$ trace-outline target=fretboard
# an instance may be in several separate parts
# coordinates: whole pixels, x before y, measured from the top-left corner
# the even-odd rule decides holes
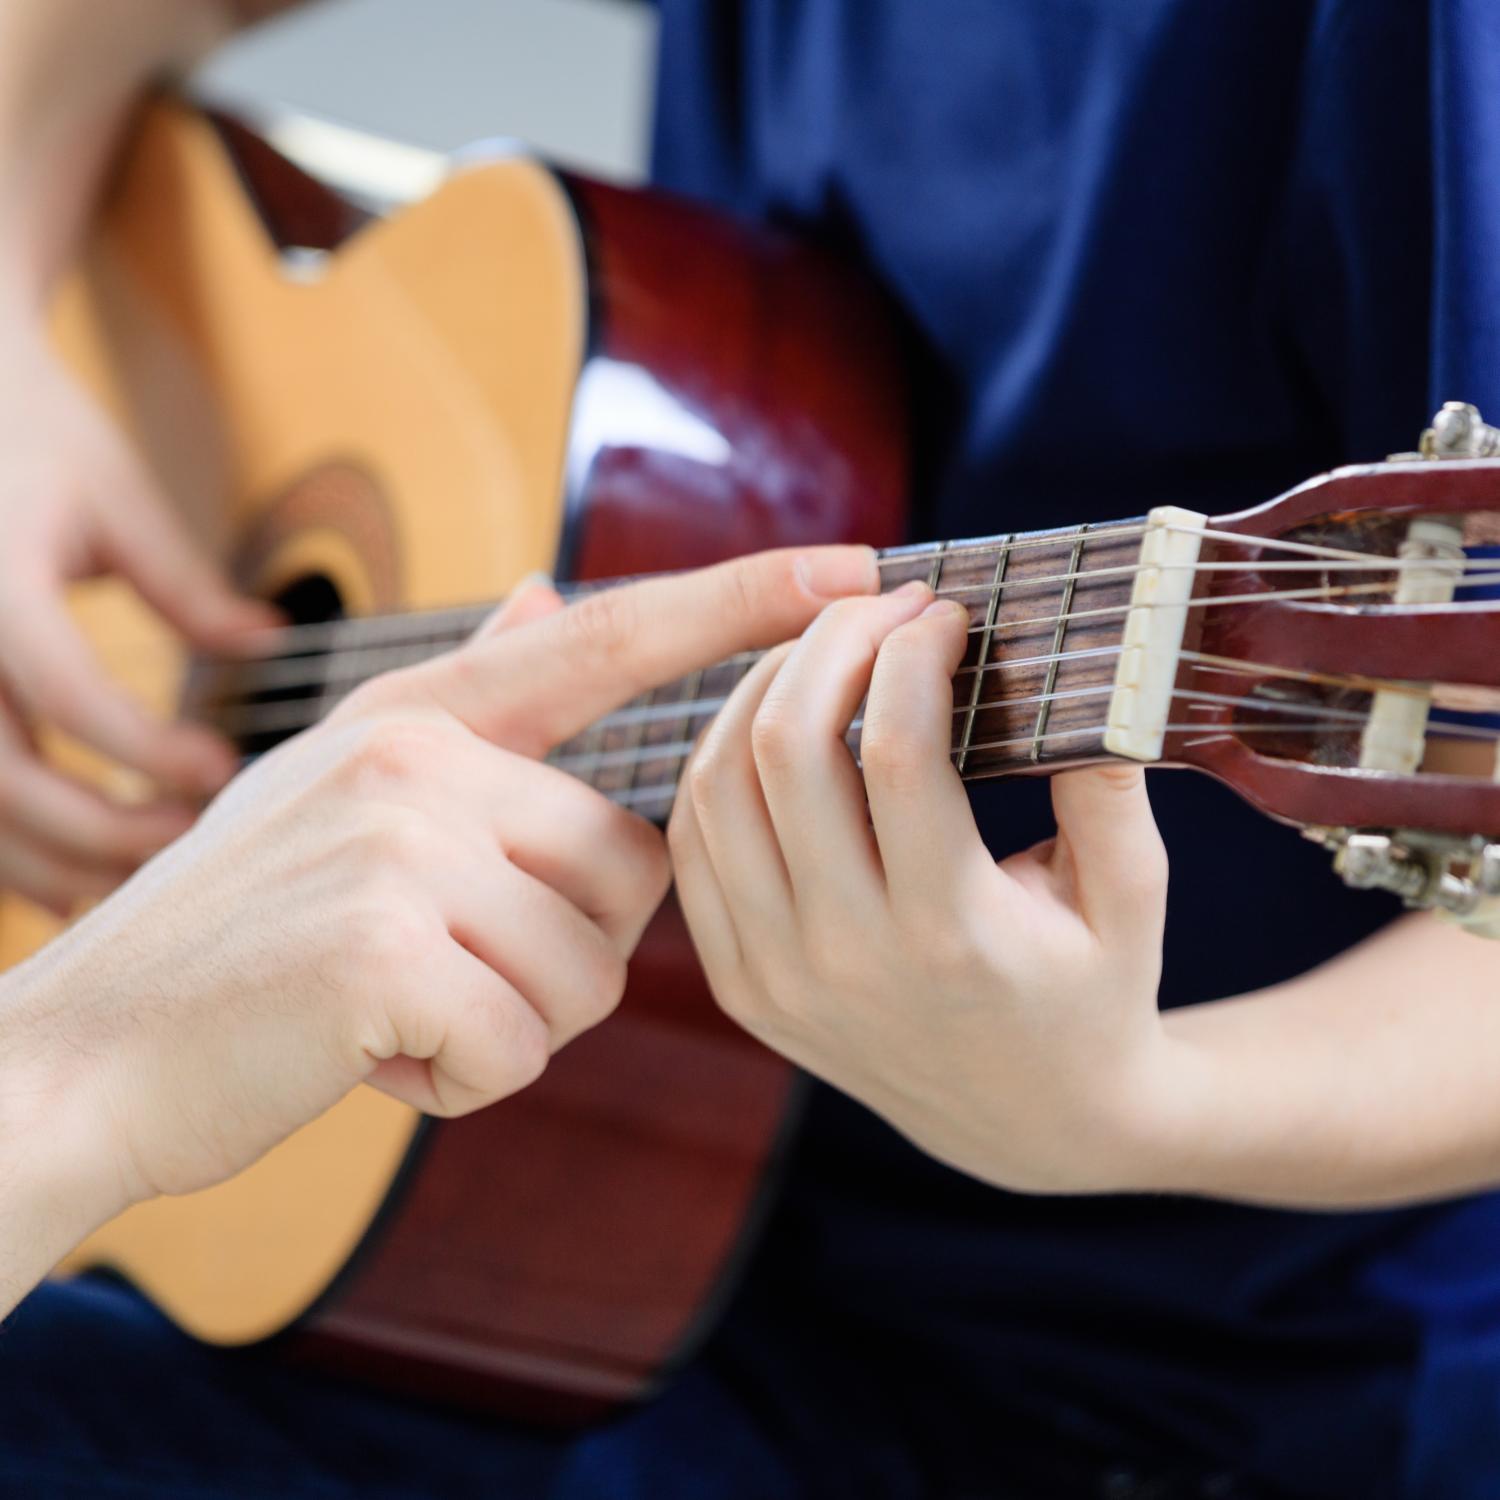
[[[1102,755],[1104,729],[1141,542],[1142,522],[1127,522],[888,550],[880,554],[883,591],[917,579],[968,607],[969,645],[954,681],[952,756],[959,773],[969,779],[1013,773]],[[283,631],[277,655],[221,667],[201,679],[195,708],[252,756],[320,718],[359,684],[382,671],[418,662],[462,643],[493,606],[478,605],[445,611],[343,619]],[[556,748],[550,760],[620,802],[656,819],[666,818],[685,763],[699,734],[760,655],[748,653],[655,688]],[[855,717],[848,741],[857,757],[861,719]]]

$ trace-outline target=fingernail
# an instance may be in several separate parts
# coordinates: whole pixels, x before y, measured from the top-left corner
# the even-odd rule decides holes
[[[967,608],[953,600],[935,600],[922,611],[918,618],[925,618],[948,614],[957,617],[961,615],[967,625],[969,617]]]
[[[796,560],[795,573],[802,584],[810,593],[827,598],[873,592],[878,586],[878,569],[874,550],[867,547],[846,546],[822,549],[805,554]]]
[[[551,574],[543,570],[536,570],[529,573],[519,580],[511,591],[510,598],[513,599],[530,590],[537,587],[544,587],[555,590],[555,583]]]

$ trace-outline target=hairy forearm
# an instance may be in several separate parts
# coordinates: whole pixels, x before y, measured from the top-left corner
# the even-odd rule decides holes
[[[273,7],[217,0],[0,0],[0,273],[0,299],[38,306],[71,256],[91,207],[102,175],[134,102],[153,80],[184,70],[242,22]]]
[[[1456,1194],[1500,1184],[1500,948],[1429,917],[1406,917],[1342,956],[1288,984],[1221,1003],[1188,1007],[1164,1017],[1178,1086],[1165,1111],[1162,1187],[1288,1207],[1374,1206]]]

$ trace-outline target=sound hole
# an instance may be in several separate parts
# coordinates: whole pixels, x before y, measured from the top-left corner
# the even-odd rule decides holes
[[[331,627],[345,616],[344,604],[333,581],[323,574],[309,574],[298,578],[273,597],[296,631],[280,642],[275,655],[241,662],[217,662],[195,669],[189,693],[189,712],[219,728],[236,744],[245,760],[252,760],[318,719],[340,691],[334,654],[335,632]]]
[[[343,603],[333,582],[323,574],[310,574],[296,580],[275,597],[274,601],[294,624],[301,625],[325,623],[343,618],[345,613]]]

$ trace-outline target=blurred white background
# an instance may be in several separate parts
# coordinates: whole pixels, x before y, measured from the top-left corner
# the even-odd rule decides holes
[[[523,140],[551,160],[621,181],[640,180],[647,158],[657,17],[654,7],[635,0],[327,0],[246,33],[209,64],[200,82],[214,97],[302,109],[406,143],[446,151],[495,135]]]

